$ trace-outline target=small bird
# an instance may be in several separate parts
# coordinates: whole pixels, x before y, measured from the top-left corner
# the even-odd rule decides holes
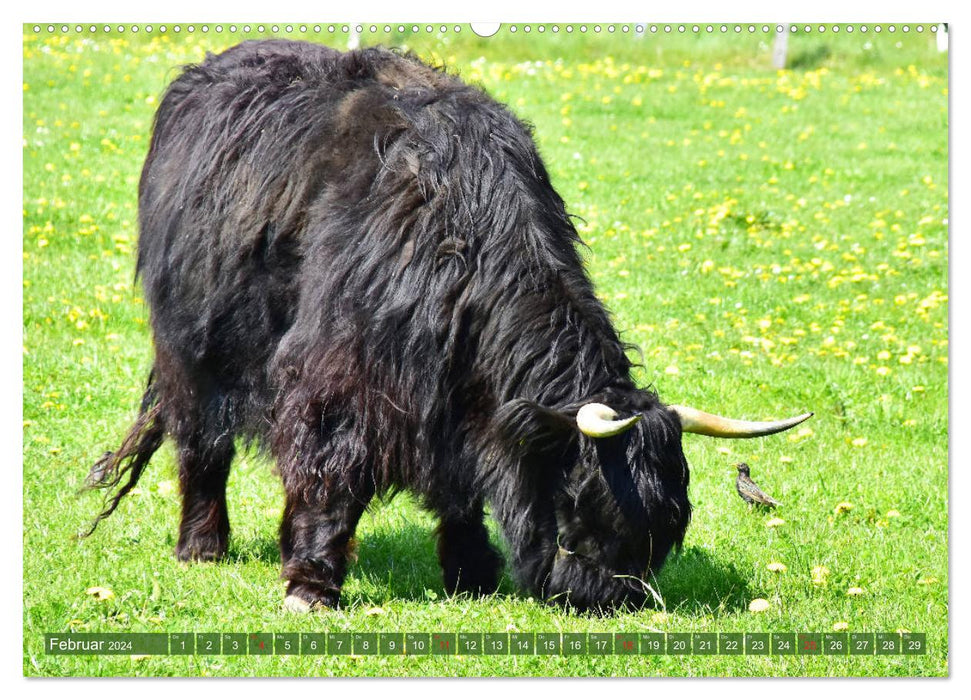
[[[740,463],[736,465],[738,472],[736,482],[736,488],[739,495],[743,500],[751,505],[773,508],[782,504],[777,501],[766,494],[754,483],[750,477],[750,467],[745,463]]]

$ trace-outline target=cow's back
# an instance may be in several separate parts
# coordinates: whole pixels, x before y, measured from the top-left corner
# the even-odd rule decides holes
[[[299,41],[246,42],[187,69],[168,88],[157,113],[151,145],[140,182],[138,272],[144,281],[160,361],[178,367],[194,383],[207,385],[253,432],[262,432],[273,392],[268,374],[270,359],[298,311],[308,244],[322,233],[319,219],[330,217],[329,207],[340,207],[365,198],[380,164],[374,141],[377,134],[398,132],[387,94],[404,85],[431,92],[450,79],[417,62],[382,50],[343,53]]]
[[[252,433],[265,433],[273,404],[279,429],[302,422],[312,429],[338,421],[327,413],[356,417],[361,454],[382,450],[377,462],[389,481],[414,482],[408,466],[439,452],[444,459],[461,451],[473,415],[485,421],[499,403],[521,394],[542,363],[510,364],[562,342],[555,327],[596,324],[600,335],[588,343],[599,357],[602,333],[614,334],[592,293],[575,250],[577,235],[548,179],[527,127],[483,92],[411,58],[378,48],[345,53],[310,44],[275,41],[245,43],[186,70],[170,87],[160,105],[140,188],[139,268],[150,304],[157,351],[203,382]],[[528,333],[509,333],[508,325],[520,325]]]

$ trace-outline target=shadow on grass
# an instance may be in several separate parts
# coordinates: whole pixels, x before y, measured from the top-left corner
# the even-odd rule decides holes
[[[442,600],[450,597],[443,587],[442,574],[437,558],[434,534],[430,529],[411,523],[388,529],[380,529],[362,534],[358,539],[356,557],[351,560],[344,592],[344,604],[349,606],[385,603],[394,599],[415,601]],[[687,547],[679,554],[671,556],[654,583],[668,610],[687,615],[706,615],[735,612],[746,608],[750,598],[747,581],[734,566],[697,547]],[[266,537],[231,541],[228,562],[245,563],[256,561],[275,566],[281,564],[277,540]],[[516,587],[507,570],[502,574],[497,595],[518,599],[531,597]],[[607,611],[589,613],[595,617],[611,614]]]
[[[234,533],[231,537],[226,559],[227,562],[244,564],[254,562],[277,565],[281,565],[281,560],[279,548],[279,543],[278,539],[263,536],[246,539]]]
[[[392,599],[420,600],[449,598],[443,584],[442,573],[437,557],[435,536],[431,529],[410,523],[390,529],[382,529],[370,532],[358,540],[357,561],[353,563],[349,575],[357,578],[362,585],[363,591],[374,591],[372,596],[364,595],[372,602],[380,602]],[[501,577],[497,594],[518,596],[519,591],[504,572]]]
[[[729,613],[747,608],[750,598],[747,579],[729,562],[723,561],[700,547],[687,547],[679,554],[671,556],[657,578],[656,585],[669,611],[675,611],[687,615],[709,615],[720,612]]]
[[[359,534],[355,554],[351,560],[344,592],[345,604],[353,605],[361,603],[376,604],[395,599],[416,600],[443,599],[449,597],[444,588],[441,569],[438,562],[434,534],[431,529],[408,523],[389,529],[379,529]],[[278,541],[269,537],[243,538],[236,536],[231,539],[227,563],[246,563],[257,562],[274,566],[281,565]],[[520,592],[505,572],[501,576],[498,594],[518,597]]]

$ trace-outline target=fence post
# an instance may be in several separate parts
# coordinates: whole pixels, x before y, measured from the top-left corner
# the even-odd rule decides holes
[[[777,25],[776,35],[773,47],[773,67],[778,70],[786,68],[788,39],[789,31],[789,25],[785,23]]]

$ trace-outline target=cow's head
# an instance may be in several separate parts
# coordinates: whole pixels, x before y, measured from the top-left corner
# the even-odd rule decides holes
[[[544,547],[547,558],[532,577],[545,597],[583,609],[610,608],[623,604],[640,605],[651,596],[647,578],[660,568],[672,547],[681,543],[692,512],[687,493],[689,473],[681,442],[683,432],[730,438],[751,438],[788,429],[812,416],[808,413],[785,421],[753,422],[729,419],[682,406],[664,406],[651,391],[617,391],[608,393],[599,401],[554,411],[531,404],[527,421],[520,425],[519,444],[532,452],[535,464],[547,474],[548,482],[539,486],[551,502],[556,524],[547,535],[556,539]]]

